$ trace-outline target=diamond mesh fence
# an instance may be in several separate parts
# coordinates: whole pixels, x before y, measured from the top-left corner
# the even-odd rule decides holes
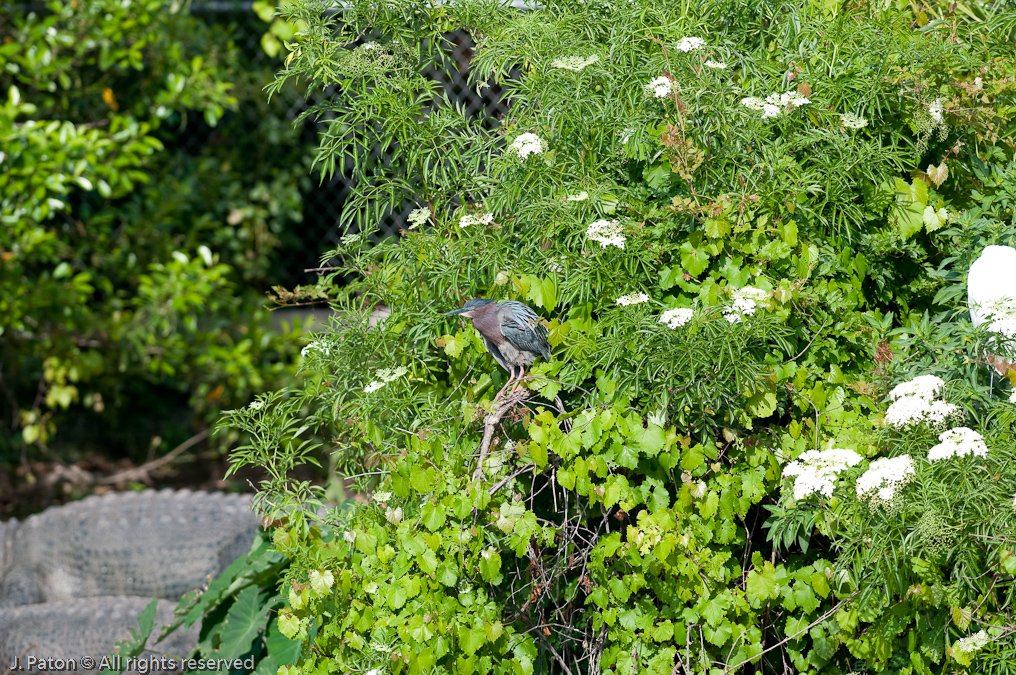
[[[269,285],[280,284],[287,287],[314,282],[314,273],[305,270],[316,267],[322,253],[335,245],[346,232],[340,216],[351,187],[349,177],[336,173],[332,179],[323,179],[315,168],[302,191],[303,221],[298,232],[291,232],[280,239],[268,281]],[[483,86],[479,93],[469,81],[469,67],[475,45],[468,33],[457,31],[445,35],[447,56],[454,67],[447,72],[435,69],[426,74],[433,79],[442,82],[449,102],[462,106],[468,115],[478,116],[496,124],[495,120],[505,114],[507,108],[501,99],[501,90],[496,86]],[[192,14],[225,27],[253,70],[262,71],[268,76],[281,67],[282,57],[269,57],[262,48],[261,39],[268,25],[259,19],[249,2],[204,2],[191,5]],[[270,110],[292,123],[307,109],[333,93],[329,90],[311,93],[291,88],[286,88],[271,98]],[[391,235],[404,227],[409,214],[417,205],[406,201],[400,209],[385,216],[379,226],[379,236]],[[299,140],[310,149],[316,147],[318,126],[311,118],[302,123]],[[201,143],[202,139],[196,137],[190,142]]]

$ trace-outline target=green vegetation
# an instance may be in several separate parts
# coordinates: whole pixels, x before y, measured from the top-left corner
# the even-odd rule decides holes
[[[342,87],[320,106],[323,127],[317,163],[327,173],[351,165],[358,182],[345,216],[365,229],[404,198],[418,203],[410,231],[374,246],[354,235],[323,257],[340,261],[318,291],[339,300],[344,317],[306,348],[307,385],[266,395],[223,419],[249,439],[233,460],[268,472],[256,504],[275,523],[273,547],[289,559],[277,623],[283,635],[306,642],[302,660],[281,673],[687,673],[1010,672],[1013,666],[1014,429],[1007,382],[991,384],[982,358],[986,333],[972,329],[965,315],[965,272],[985,244],[1013,241],[1014,74],[1011,2],[927,8],[902,4],[707,1],[699,4],[564,2],[519,12],[476,1],[441,5],[353,2],[341,23],[314,1],[286,5],[283,18],[304,23],[273,89],[294,80]],[[441,314],[479,296],[527,301],[546,319],[555,358],[535,365],[524,401],[491,403],[507,374],[496,369],[471,325]],[[457,111],[421,72],[437,55],[442,33],[458,26],[475,36],[474,77],[506,83],[511,113],[493,133]],[[288,477],[313,445],[311,433],[320,433],[337,462],[372,498],[357,508],[320,512],[321,493]],[[928,422],[887,409],[894,386],[921,375],[904,405],[957,405]],[[982,432],[989,449],[955,456],[955,446],[933,449],[938,434],[965,424]],[[370,314],[383,303],[392,314],[375,328]],[[391,162],[371,153],[378,146],[391,150]]]
[[[241,405],[258,392],[293,382],[299,335],[270,328],[263,297],[272,253],[286,229],[298,226],[301,216],[300,188],[307,183],[310,158],[285,116],[269,113],[261,91],[267,70],[251,70],[223,26],[195,18],[179,3],[65,1],[25,9],[6,8],[0,28],[0,365],[0,463],[10,465],[33,458],[69,462],[95,447],[114,457],[143,458],[150,451],[170,449],[216,419],[221,408]]]

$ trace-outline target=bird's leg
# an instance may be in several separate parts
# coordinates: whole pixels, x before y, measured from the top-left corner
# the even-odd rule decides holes
[[[509,367],[510,376],[509,379],[497,394],[494,400],[495,402],[502,397],[505,391],[508,387],[514,381],[515,375],[514,367]]]
[[[525,373],[524,366],[520,366],[520,374],[518,378],[515,382],[511,390],[510,394],[514,394],[518,387]]]

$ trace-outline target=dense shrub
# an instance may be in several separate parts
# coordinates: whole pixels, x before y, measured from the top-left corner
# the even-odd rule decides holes
[[[170,448],[216,418],[220,409],[247,402],[253,394],[292,381],[297,345],[294,335],[270,328],[262,298],[271,256],[283,231],[301,222],[301,191],[311,159],[286,118],[268,109],[261,91],[266,70],[251,70],[223,26],[195,18],[180,4],[57,1],[35,7],[6,6],[0,24],[0,221],[0,463],[46,458],[71,461],[90,446],[112,455],[142,457],[161,442]]]
[[[341,22],[319,2],[297,1],[284,17],[304,23],[275,87],[295,78],[341,89],[320,106],[323,128],[318,163],[326,171],[351,164],[359,184],[345,214],[367,232],[385,210],[407,198],[419,205],[402,235],[374,246],[357,234],[323,257],[338,262],[321,285],[344,315],[306,347],[307,386],[264,396],[224,418],[251,438],[233,459],[268,471],[256,504],[275,524],[273,546],[290,560],[277,624],[283,634],[306,642],[302,660],[284,673],[369,672],[626,673],[949,672],[970,666],[1007,673],[1013,657],[1000,640],[1014,630],[1008,595],[1012,586],[1012,411],[979,359],[985,340],[962,316],[964,273],[983,245],[1012,240],[1013,63],[1004,2],[990,6],[993,23],[888,4],[718,1],[668,6],[634,0],[628,3],[560,2],[520,12],[477,2],[442,4],[353,2]],[[475,296],[526,300],[545,317],[554,357],[533,367],[525,398],[493,403],[504,379],[471,326],[441,315]],[[941,430],[915,423],[900,431],[885,422],[886,395],[899,382],[934,372],[958,411],[941,423],[977,425],[990,440],[992,455],[934,463],[922,458]],[[455,109],[420,72],[438,54],[443,31],[462,26],[477,39],[476,81],[494,75],[507,85],[511,112],[493,133]],[[321,493],[288,475],[309,451],[314,429],[371,500],[354,510],[320,511]],[[908,452],[916,469],[878,502],[853,480]],[[984,627],[983,649],[957,641]],[[392,313],[377,326],[371,315],[382,304]]]

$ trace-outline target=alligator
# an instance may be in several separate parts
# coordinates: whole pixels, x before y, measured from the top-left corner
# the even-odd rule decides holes
[[[203,586],[251,547],[259,522],[250,508],[250,496],[184,491],[163,490],[95,496],[50,509],[21,521],[0,522],[0,674],[19,656],[23,665],[27,656],[79,659],[87,654],[97,660],[111,652],[116,641],[128,638],[128,629],[137,625],[138,616],[152,598],[159,598],[156,626],[172,621],[172,609],[184,593]],[[186,632],[179,631],[154,648],[155,652],[184,656],[197,644],[198,625]]]

